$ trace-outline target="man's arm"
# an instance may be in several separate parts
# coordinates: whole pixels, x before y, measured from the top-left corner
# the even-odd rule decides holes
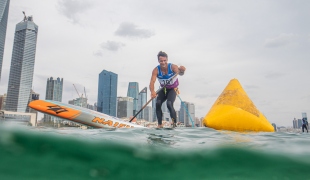
[[[178,66],[180,67],[176,66],[178,65],[172,64],[172,68],[173,72],[178,73],[180,74],[178,75],[182,75],[180,76],[184,75],[184,73],[186,69],[184,66]]]
[[[153,69],[152,74],[150,82],[149,87],[151,94],[151,98],[155,98],[157,95],[154,89],[154,85],[157,77],[158,72],[157,68],[154,68],[154,71]]]

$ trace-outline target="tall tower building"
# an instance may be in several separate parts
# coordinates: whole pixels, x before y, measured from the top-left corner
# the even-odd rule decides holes
[[[62,101],[63,85],[63,78],[60,79],[59,77],[55,80],[53,80],[53,77],[51,77],[47,79],[46,91],[46,95],[45,99],[48,100],[58,101],[60,102]]]
[[[9,9],[10,0],[1,0],[0,3],[0,80],[1,78],[2,66],[3,62],[3,58],[5,42],[6,33],[8,17]]]
[[[139,92],[138,99],[138,111],[146,104],[147,100],[147,87],[145,87]],[[138,116],[137,118],[140,119],[144,119],[144,115],[142,114],[144,114],[143,110]]]
[[[19,112],[26,112],[27,107],[32,86],[34,66],[35,62],[36,45],[37,41],[38,27],[33,21],[32,16],[24,17],[23,21],[17,24],[16,27],[14,41],[11,63],[10,70],[8,86],[7,91],[7,95],[6,110],[10,111]]]
[[[97,107],[97,111],[106,114],[116,117],[117,113],[116,114],[117,102],[117,91],[118,75],[112,72],[111,72],[104,70],[99,74],[98,90]]]
[[[135,115],[139,110],[137,106],[138,102],[139,86],[138,82],[129,82],[127,94],[127,97],[132,97],[133,99],[133,114]]]
[[[63,78],[60,79],[59,77],[55,80],[54,81],[53,77],[51,77],[47,79],[46,91],[46,95],[45,99],[48,100],[58,101],[60,102],[62,101],[63,85]],[[48,115],[44,114],[44,121],[49,122],[51,121],[60,120],[60,118],[58,118]]]
[[[297,126],[298,129],[302,128],[302,119],[298,119],[297,121],[298,127]]]

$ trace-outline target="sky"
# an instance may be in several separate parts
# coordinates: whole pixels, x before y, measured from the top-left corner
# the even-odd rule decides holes
[[[118,96],[127,96],[128,82],[138,82],[140,90],[149,86],[152,70],[158,65],[157,54],[161,50],[168,54],[168,62],[186,67],[185,75],[179,77],[179,86],[181,99],[195,104],[195,115],[200,118],[205,116],[231,79],[238,79],[243,88],[258,110],[264,114],[270,123],[275,123],[279,126],[291,126],[294,118],[300,119],[302,111],[310,115],[310,10],[310,1],[306,0],[221,0],[197,0],[193,1],[181,0],[176,1],[168,0],[158,0],[154,1],[136,0],[125,1],[115,0],[11,0],[5,46],[3,65],[0,86],[0,94],[7,93],[7,89],[13,45],[15,25],[23,20],[23,11],[29,16],[33,16],[34,22],[39,26],[33,83],[33,88],[35,92],[40,94],[40,99],[45,99],[46,83],[47,79],[51,77],[55,79],[59,77],[64,79],[64,89],[62,102],[67,102],[78,97],[74,83],[80,95],[84,94],[84,86],[90,104],[97,102],[98,80],[99,73],[104,69],[118,74]],[[176,98],[175,109],[179,110],[181,101]],[[160,85],[156,81],[155,88]]]

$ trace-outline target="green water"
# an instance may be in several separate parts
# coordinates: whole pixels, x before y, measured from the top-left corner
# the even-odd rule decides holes
[[[217,131],[207,128],[184,128],[173,130],[136,129],[118,129],[113,131],[101,129],[84,130],[71,128],[58,129],[42,128],[17,127],[0,124],[0,179],[280,179],[310,179],[310,151],[309,134],[279,133],[238,133],[226,131]]]

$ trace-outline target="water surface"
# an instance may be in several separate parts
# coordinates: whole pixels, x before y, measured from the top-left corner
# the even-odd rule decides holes
[[[310,152],[309,133],[290,133],[286,132],[266,133],[241,133],[226,131],[219,131],[208,128],[179,128],[172,130],[140,129],[135,128],[110,130],[104,129],[89,129],[85,130],[74,128],[63,128],[57,129],[9,125],[1,123],[0,128],[0,176],[4,179],[134,179],[252,179],[310,179]]]

